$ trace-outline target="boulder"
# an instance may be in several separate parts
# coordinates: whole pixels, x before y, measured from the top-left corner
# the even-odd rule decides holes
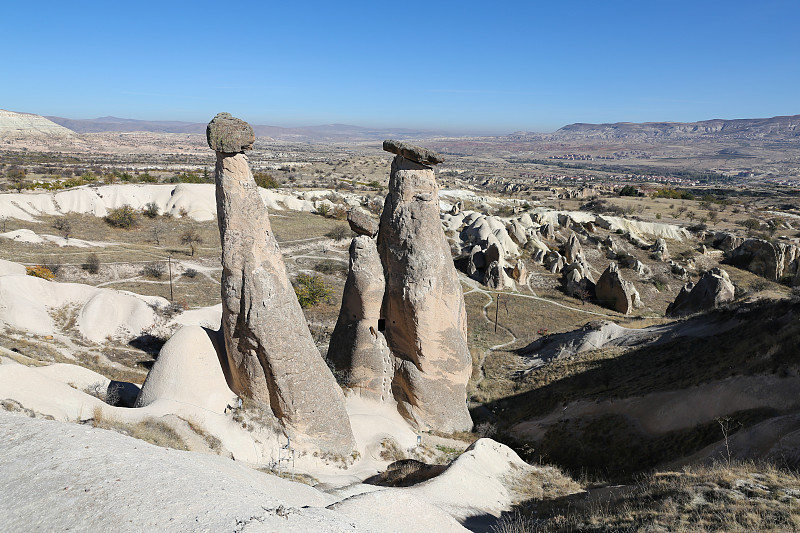
[[[536,251],[541,250],[546,253],[550,251],[549,247],[540,240],[539,239],[535,231],[531,231],[526,244],[525,248],[535,253]]]
[[[394,370],[394,361],[379,324],[385,286],[383,269],[375,240],[365,235],[360,235],[352,239],[349,251],[349,269],[344,288],[339,316],[330,340],[327,357],[338,371],[348,372],[348,385],[363,397],[383,401],[391,398],[391,383]]]
[[[228,153],[239,153],[252,148],[255,140],[253,129],[248,123],[232,116],[228,113],[223,112],[216,115],[208,124],[206,134],[209,147],[217,152]]]
[[[349,210],[347,214],[347,221],[352,231],[358,235],[365,235],[373,238],[377,233],[378,229],[378,222],[366,211],[358,207],[354,207]]]
[[[514,286],[513,282],[504,269],[498,261],[493,261],[486,268],[483,279],[483,284],[489,288],[495,290],[502,290],[506,288],[510,288]]]
[[[517,220],[512,220],[506,227],[508,234],[510,237],[517,245],[522,246],[526,245],[528,240],[525,227]]]
[[[612,262],[599,278],[595,287],[595,294],[601,305],[617,311],[624,314],[629,314],[633,309],[642,305],[639,294],[634,285],[630,282],[622,279],[617,264]]]
[[[665,261],[669,259],[670,257],[667,247],[666,241],[662,238],[658,238],[655,244],[651,248],[651,257],[656,260]]]
[[[622,251],[621,245],[609,234],[602,242],[603,246],[605,246],[607,250],[607,255],[612,259],[616,257],[616,255]]]
[[[574,232],[571,232],[567,242],[564,246],[564,258],[567,263],[572,263],[578,260],[578,258],[583,256],[583,248],[577,236]]]
[[[564,258],[556,251],[552,251],[544,255],[543,263],[546,269],[553,273],[560,273],[563,269],[565,265]]]
[[[143,407],[159,400],[167,400],[197,406],[222,415],[228,405],[232,405],[236,396],[227,385],[213,337],[217,336],[217,332],[209,332],[198,326],[183,326],[163,346],[141,389],[135,403],[135,407]]]
[[[586,279],[594,283],[593,277],[590,271],[589,265],[583,260],[576,260],[574,262],[564,266],[563,273],[566,278],[577,278],[577,280]]]
[[[444,160],[442,156],[434,151],[430,150],[397,140],[385,140],[383,143],[383,150],[399,155],[410,161],[426,166],[435,165],[443,162]]]
[[[526,230],[533,227],[534,223],[531,217],[528,213],[524,213],[519,217],[519,222]]]
[[[512,279],[519,283],[525,283],[527,279],[527,269],[522,259],[518,259],[515,264],[512,273]]]
[[[533,261],[538,264],[540,264],[540,265],[544,263],[545,256],[547,252],[546,251],[542,249],[537,249],[533,254]]]
[[[686,279],[690,275],[685,267],[677,263],[670,261],[670,270],[672,274],[681,279]]]
[[[270,409],[289,435],[303,439],[327,453],[349,455],[355,445],[341,390],[317,349],[287,273],[277,241],[270,225],[268,213],[251,173],[245,154],[218,151],[215,173],[218,221],[222,248],[222,330],[225,341],[228,383],[238,395],[252,398]],[[218,141],[223,147],[229,141],[223,138]]]
[[[539,231],[540,235],[545,239],[551,240],[555,239],[555,229],[553,225],[548,223],[540,226]]]
[[[747,270],[759,276],[775,281],[780,281],[786,279],[793,281],[800,272],[800,248],[793,244],[771,242],[761,239],[746,239],[739,246],[725,254],[725,258],[728,263]]]
[[[732,301],[735,297],[735,288],[727,272],[719,268],[715,267],[704,274],[697,284],[687,283],[681,290],[672,304],[667,307],[666,315],[675,317],[687,315],[706,310],[716,308],[727,302]]]
[[[462,288],[440,223],[438,189],[432,169],[398,154],[393,160],[390,179],[378,236],[378,249],[384,269],[386,285],[382,311],[386,321],[386,340],[398,363],[392,387],[400,412],[420,428],[449,432],[470,430],[472,423],[466,404],[466,385],[471,373],[471,358],[467,344],[467,320]]]
[[[743,238],[729,233],[719,232],[714,235],[712,246],[725,252],[730,251],[740,246],[744,242]]]

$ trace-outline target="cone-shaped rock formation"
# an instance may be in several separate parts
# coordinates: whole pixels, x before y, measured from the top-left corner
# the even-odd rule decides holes
[[[420,427],[448,432],[471,429],[472,423],[466,405],[466,384],[470,375],[471,361],[466,339],[466,312],[461,286],[440,221],[438,190],[432,168],[426,165],[441,161],[439,155],[426,150],[407,146],[398,149],[390,143],[383,148],[398,154],[392,162],[389,191],[385,201],[378,237],[378,247],[386,279],[382,314],[386,322],[385,335],[397,366],[392,390],[401,412]],[[416,154],[421,154],[420,161],[409,160]]]
[[[345,408],[343,394],[316,347],[288,276],[278,244],[270,226],[267,210],[261,198],[249,167],[247,157],[240,151],[249,148],[248,124],[221,113],[208,126],[209,147],[216,148],[217,159],[215,176],[218,218],[222,247],[222,327],[226,347],[230,385],[235,392],[267,404],[292,436],[304,437],[324,451],[346,455],[354,449],[354,440]]]
[[[329,346],[328,357],[339,370],[350,372],[349,385],[363,397],[383,401],[391,398],[391,387],[394,371],[394,361],[379,325],[381,308],[385,287],[385,281],[383,269],[374,239],[366,235],[359,235],[351,241],[349,271],[343,293],[341,310]]]

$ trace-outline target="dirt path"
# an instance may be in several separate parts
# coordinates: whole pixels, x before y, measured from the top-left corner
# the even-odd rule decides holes
[[[601,313],[573,307],[541,297],[536,296],[529,284],[527,279],[525,284],[533,294],[531,295],[521,293],[517,291],[502,292],[489,290],[485,289],[476,281],[461,274],[461,281],[471,289],[463,294],[479,293],[488,297],[487,303],[483,306],[482,311],[484,317],[487,323],[494,325],[495,323],[489,316],[488,309],[494,301],[496,295],[501,295],[526,298],[531,299],[577,312],[599,316],[611,319],[617,319],[617,317]],[[476,388],[485,378],[484,366],[487,356],[491,353],[502,349],[515,343],[518,339],[511,330],[497,323],[497,329],[503,330],[506,334],[511,336],[511,340],[488,348],[482,353],[481,358],[478,364],[479,375],[474,384]]]

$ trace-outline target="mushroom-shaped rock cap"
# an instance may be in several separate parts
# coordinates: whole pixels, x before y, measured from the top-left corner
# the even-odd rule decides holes
[[[240,119],[234,117],[228,113],[224,112],[218,114],[211,120],[207,126],[207,141],[210,148],[218,152],[227,153],[238,153],[252,148],[254,143],[255,137],[252,127],[246,122]]]
[[[401,156],[412,161],[425,165],[435,165],[444,161],[444,158],[439,154],[433,151],[396,140],[386,140],[382,142],[384,150]]]

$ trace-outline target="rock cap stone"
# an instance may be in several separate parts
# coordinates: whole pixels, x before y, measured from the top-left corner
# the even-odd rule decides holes
[[[254,132],[252,128],[248,123],[225,112],[220,112],[208,123],[206,134],[209,147],[217,152],[228,153],[238,153],[252,148],[255,140]]]
[[[400,141],[394,140],[383,140],[383,150],[399,155],[405,158],[423,165],[435,165],[443,162],[444,158],[436,152]]]
[[[359,235],[366,235],[373,238],[377,233],[379,228],[378,222],[371,217],[369,213],[359,208],[354,207],[347,212],[347,220],[352,231]]]

